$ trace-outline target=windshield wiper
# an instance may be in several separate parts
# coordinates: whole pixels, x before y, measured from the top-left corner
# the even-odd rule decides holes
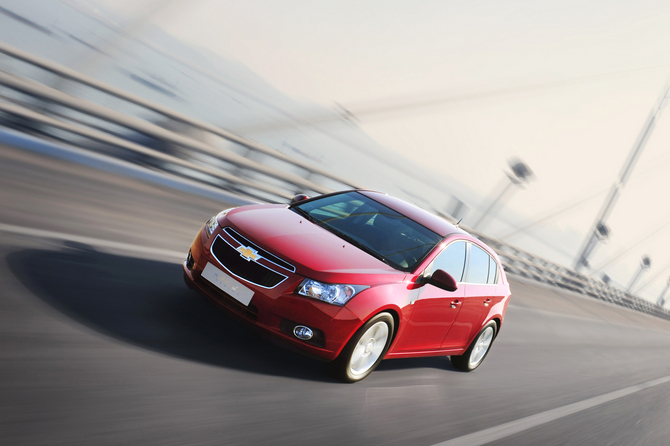
[[[310,213],[298,207],[290,207],[290,209],[294,211],[300,215],[306,218],[307,220],[316,224],[320,224],[319,223],[315,218],[310,215]]]
[[[404,269],[394,262],[391,261],[382,255],[345,233],[331,226],[327,225],[323,225],[321,226],[353,245],[376,258],[394,269],[402,270]]]

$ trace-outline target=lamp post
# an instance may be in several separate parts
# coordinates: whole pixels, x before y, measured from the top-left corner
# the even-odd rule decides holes
[[[609,285],[611,281],[611,279],[607,274],[603,273],[601,277],[602,281],[607,285]]]
[[[523,187],[523,184],[529,181],[533,176],[532,170],[525,164],[519,160],[510,160],[509,165],[512,172],[504,172],[510,181],[492,201],[489,206],[484,212],[477,222],[473,225],[473,229],[482,230],[489,217],[494,214],[494,209],[504,202],[507,198],[513,186]]]
[[[640,268],[631,281],[626,291],[628,293],[630,293],[633,287],[638,280],[641,276],[644,271],[650,268],[651,262],[650,258],[647,256],[643,256],[643,257],[640,264]]]
[[[609,235],[609,231],[606,222],[614,207],[621,191],[625,186],[632,172],[648,141],[663,108],[668,94],[670,91],[670,87],[667,83],[662,94],[655,105],[645,123],[620,173],[617,181],[613,186],[601,210],[597,217],[594,230],[588,235],[581,249],[576,261],[574,268],[577,271],[589,265],[588,259],[598,242],[607,239]]]
[[[670,278],[667,279],[666,285],[662,292],[657,300],[657,305],[664,307],[665,303],[665,295],[670,288]]]

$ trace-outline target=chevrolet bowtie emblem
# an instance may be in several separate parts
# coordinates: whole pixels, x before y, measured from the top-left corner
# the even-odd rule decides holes
[[[253,260],[253,261],[257,261],[257,260],[262,257],[253,249],[249,247],[243,246],[239,246],[239,247],[235,249],[240,253],[242,257],[248,261]]]

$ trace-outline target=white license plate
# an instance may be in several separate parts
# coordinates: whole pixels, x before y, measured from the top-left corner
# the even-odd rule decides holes
[[[202,277],[203,277],[223,291],[231,296],[246,306],[248,306],[254,294],[254,291],[241,284],[236,280],[210,263],[207,264],[202,273]]]

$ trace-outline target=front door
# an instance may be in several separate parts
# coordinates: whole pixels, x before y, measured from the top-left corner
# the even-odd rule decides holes
[[[461,286],[454,292],[443,290],[430,284],[426,284],[422,287],[412,291],[411,302],[413,307],[407,324],[397,340],[393,352],[431,351],[439,349],[461,309],[466,290]],[[467,245],[465,241],[455,241],[446,246],[443,250],[424,271],[423,276],[428,277],[435,269],[441,269],[451,274],[458,283],[462,280],[464,270]]]
[[[416,297],[409,320],[394,348],[393,352],[406,352],[438,350],[461,309],[464,296],[464,289],[460,288],[453,292],[446,291],[429,284],[415,291]]]

